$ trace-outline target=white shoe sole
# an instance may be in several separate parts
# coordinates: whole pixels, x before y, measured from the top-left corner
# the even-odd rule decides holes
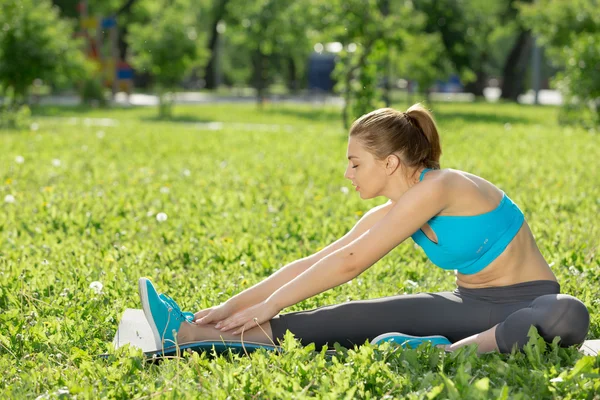
[[[154,337],[156,347],[157,351],[163,349],[162,341],[155,322],[154,321],[150,308],[147,289],[146,278],[140,278],[138,281],[138,288],[143,310],[147,320],[152,330]]]

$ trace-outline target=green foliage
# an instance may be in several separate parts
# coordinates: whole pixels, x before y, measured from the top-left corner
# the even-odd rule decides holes
[[[405,40],[405,50],[397,54],[394,51],[394,63],[399,75],[404,77],[417,83],[420,91],[425,92],[430,88],[437,79],[443,79],[449,76],[452,71],[454,71],[450,61],[447,57],[440,57],[444,52],[443,43],[439,34],[435,33],[428,34],[424,34],[408,36]]]
[[[404,41],[411,29],[417,29],[423,22],[422,15],[414,10],[411,2],[394,2],[384,5],[378,0],[338,0],[319,4],[319,14],[323,16],[320,27],[333,40],[343,44],[344,49],[340,54],[333,75],[337,81],[336,90],[342,93],[345,103],[342,113],[342,121],[346,129],[350,122],[359,116],[382,105],[381,100],[381,92],[378,88],[379,72],[388,61],[389,52],[393,49],[404,50]]]
[[[78,42],[72,39],[73,30],[70,24],[59,18],[57,9],[47,0],[6,0],[0,3],[0,63],[0,96],[6,97],[0,109],[0,114],[18,113],[23,104],[28,103],[28,92],[35,79],[40,79],[47,84],[61,86],[85,76],[85,61]],[[4,122],[17,119],[7,116],[1,117]]]
[[[277,81],[295,79],[305,71],[305,64],[314,44],[310,28],[314,25],[312,20],[315,16],[314,9],[310,8],[310,0],[290,1],[266,0],[250,1],[240,0],[230,0],[227,4],[227,29],[224,35],[225,47],[224,73],[235,83],[251,82],[258,90],[259,102],[265,96],[268,85]],[[288,75],[290,62],[297,69],[295,77]]]
[[[598,2],[594,0],[576,0],[568,2],[564,2],[557,0],[541,0],[531,4],[520,4],[521,17],[526,25],[530,27],[538,37],[539,44],[545,48],[550,58],[555,64],[563,69],[555,78],[554,83],[561,91],[566,100],[563,114],[563,121],[576,121],[589,127],[600,126],[600,13],[598,13]]]
[[[0,189],[0,398],[69,398],[251,398],[407,398],[593,399],[600,390],[600,357],[584,357],[574,348],[565,349],[541,341],[534,331],[524,352],[507,355],[489,354],[478,357],[472,347],[448,354],[426,345],[416,350],[403,350],[388,343],[376,348],[361,344],[349,349],[336,346],[336,357],[329,357],[288,334],[282,356],[261,351],[248,357],[195,355],[154,365],[144,363],[141,352],[129,347],[112,352],[110,344],[125,307],[140,308],[136,282],[140,276],[150,276],[160,290],[174,297],[184,309],[194,311],[217,304],[262,280],[288,262],[312,254],[345,234],[367,210],[386,199],[361,200],[343,177],[347,139],[340,136],[337,108],[269,105],[258,111],[253,105],[179,106],[172,122],[157,121],[151,108],[100,110],[38,108],[32,118],[38,130],[2,134]],[[555,108],[492,104],[438,104],[435,109],[444,145],[443,166],[469,171],[492,181],[511,196],[524,212],[540,250],[559,279],[562,291],[582,299],[592,315],[589,338],[600,338],[600,267],[597,244],[600,228],[594,221],[600,210],[596,173],[600,156],[600,137],[579,128],[556,126]],[[408,240],[352,281],[282,311],[296,311],[349,301],[416,292],[452,290],[455,276],[436,267]],[[104,284],[100,294],[89,287],[94,280]],[[155,218],[159,211],[169,216],[163,223]],[[108,351],[107,361],[95,356]],[[3,201],[9,193],[15,202]]]
[[[509,26],[513,31],[515,27],[510,24],[501,24],[501,17],[507,7],[507,2],[480,0],[465,0],[461,1],[449,0],[422,0],[415,3],[416,8],[427,16],[425,31],[431,33],[438,33],[443,40],[444,48],[437,51],[436,55],[442,63],[441,72],[448,69],[442,65],[451,61],[453,69],[460,76],[462,83],[468,83],[475,80],[477,74],[499,74],[501,66],[508,51],[504,51],[504,57],[498,56],[490,42],[497,30],[506,30]],[[440,64],[434,61],[433,65]]]
[[[172,99],[167,90],[180,83],[186,74],[190,72],[193,67],[199,66],[206,62],[208,54],[204,46],[205,36],[196,27],[196,17],[188,0],[180,0],[172,1],[165,0],[148,4],[149,23],[138,23],[131,25],[128,40],[133,53],[132,63],[138,71],[151,73],[155,82],[160,98],[159,113],[161,117],[170,117],[172,108]]]
[[[23,105],[16,107],[11,107],[11,104],[9,103],[10,99],[8,97],[4,99],[5,103],[0,108],[0,128],[21,128],[29,126],[30,121],[31,111],[28,105]]]

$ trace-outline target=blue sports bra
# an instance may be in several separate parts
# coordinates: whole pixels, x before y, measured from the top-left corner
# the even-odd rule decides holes
[[[471,216],[435,216],[427,222],[431,229],[439,239],[437,244],[428,238],[420,228],[410,237],[421,247],[432,262],[438,267],[448,270],[456,270],[463,274],[474,274],[482,270],[501,254],[518,232],[524,221],[524,215],[518,207],[504,192],[501,202],[494,210],[482,214]],[[427,168],[420,175],[419,182],[423,179],[424,174],[431,169]]]

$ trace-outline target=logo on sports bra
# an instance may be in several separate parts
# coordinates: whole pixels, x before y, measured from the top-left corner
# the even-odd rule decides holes
[[[483,248],[486,243],[487,245],[488,239],[487,237],[485,240],[486,241],[484,241],[482,246],[478,249],[476,253],[479,253]]]

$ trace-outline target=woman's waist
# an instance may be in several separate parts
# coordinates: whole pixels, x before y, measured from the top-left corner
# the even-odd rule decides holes
[[[525,222],[517,234],[500,255],[493,260],[490,264],[480,271],[474,274],[464,274],[457,272],[457,285],[464,288],[473,289],[508,286],[531,281],[552,281],[556,282],[556,277],[539,251],[529,230],[528,226]]]
[[[454,291],[455,294],[461,297],[489,302],[503,303],[512,302],[531,301],[538,297],[549,294],[560,294],[560,284],[555,280],[531,280],[514,284],[499,286],[493,286],[477,288],[467,288],[459,285]]]

